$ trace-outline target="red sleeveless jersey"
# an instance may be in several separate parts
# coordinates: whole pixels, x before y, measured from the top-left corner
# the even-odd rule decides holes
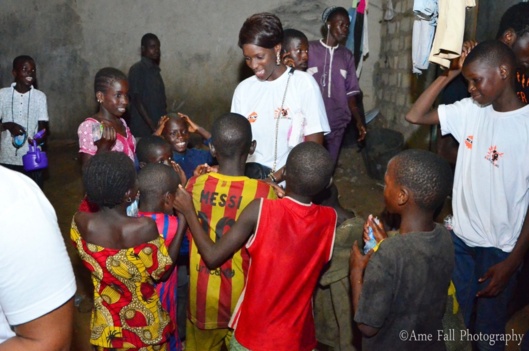
[[[235,330],[235,337],[240,344],[249,349],[278,351],[285,350],[313,350],[316,346],[315,329],[313,316],[312,295],[324,266],[331,258],[335,234],[336,214],[333,208],[312,204],[303,204],[287,197],[279,200],[262,200],[258,224],[256,232],[247,243],[250,259],[250,264],[246,284],[230,324]]]

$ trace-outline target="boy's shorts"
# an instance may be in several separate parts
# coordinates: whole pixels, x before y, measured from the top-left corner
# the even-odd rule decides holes
[[[201,351],[205,350],[214,351],[221,351],[223,343],[229,350],[230,343],[233,332],[230,328],[210,329],[201,329],[197,327],[187,318],[186,327],[186,351]]]
[[[231,341],[229,349],[231,351],[252,351],[242,346],[236,339],[234,335],[231,339]]]

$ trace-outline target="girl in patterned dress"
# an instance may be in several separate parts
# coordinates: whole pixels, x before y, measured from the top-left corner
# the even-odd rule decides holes
[[[71,228],[71,238],[85,266],[90,270],[94,287],[94,307],[92,312],[90,341],[95,350],[123,350],[154,351],[167,350],[167,338],[173,332],[174,326],[167,312],[162,308],[159,297],[154,287],[155,282],[167,279],[170,275],[179,250],[179,243],[176,239],[166,248],[163,237],[159,236],[155,221],[146,217],[128,217],[126,213],[127,204],[136,196],[138,189],[136,173],[133,162],[122,152],[108,152],[95,155],[86,163],[83,174],[83,182],[88,200],[96,204],[99,209],[96,213],[79,212],[74,215]]]

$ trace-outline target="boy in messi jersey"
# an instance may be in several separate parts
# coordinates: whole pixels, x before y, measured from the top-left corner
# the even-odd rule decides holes
[[[228,113],[219,117],[213,124],[210,148],[212,155],[217,158],[219,165],[218,173],[210,173],[191,178],[186,188],[191,194],[196,213],[204,230],[213,241],[217,241],[228,231],[238,218],[242,210],[255,198],[276,198],[273,188],[264,182],[248,178],[244,174],[247,157],[255,150],[256,142],[252,140],[251,126],[247,119],[237,113]],[[230,319],[243,288],[248,267],[248,256],[245,248],[238,249],[231,258],[213,270],[203,260],[195,243],[189,234],[190,244],[190,277],[188,317],[186,331],[186,350],[221,350],[223,344],[229,346],[232,334],[228,326]]]
[[[194,239],[201,252],[206,263],[212,267],[218,267],[243,245],[249,250],[250,262],[245,287],[230,323],[235,330],[229,350],[242,351],[254,350],[281,351],[311,351],[317,346],[312,304],[312,295],[324,266],[331,259],[337,215],[334,209],[312,203],[312,197],[322,191],[330,182],[333,169],[333,160],[323,146],[313,142],[303,142],[292,149],[287,159],[285,170],[286,184],[286,197],[279,199],[256,199],[247,206],[231,229],[218,242],[213,242],[203,229],[194,211],[190,196],[180,187],[173,205],[185,215]]]

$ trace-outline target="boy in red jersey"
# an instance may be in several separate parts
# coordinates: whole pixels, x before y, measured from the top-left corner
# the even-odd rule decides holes
[[[264,182],[255,180],[244,176],[245,165],[248,155],[254,152],[256,143],[252,139],[251,126],[247,119],[237,113],[227,113],[218,118],[213,124],[210,148],[212,155],[217,158],[219,165],[218,173],[210,173],[191,178],[186,188],[192,195],[194,206],[189,204],[193,218],[200,217],[200,225],[212,241],[218,241],[230,228],[238,218],[242,210],[253,200],[259,198],[276,198],[273,187]],[[248,267],[248,258],[246,249],[241,249],[242,243],[233,253],[232,257],[213,268],[205,262],[194,241],[190,240],[190,276],[188,318],[186,332],[186,350],[221,350],[223,344],[229,345],[232,333],[228,325],[236,304],[243,289]]]
[[[204,231],[193,209],[190,196],[181,187],[178,191],[174,206],[186,216],[196,244],[199,248],[203,259],[209,267],[218,267],[246,242],[250,258],[250,264],[245,287],[229,325],[235,330],[230,350],[311,351],[317,346],[312,309],[312,295],[323,267],[331,259],[337,215],[333,208],[312,204],[312,197],[324,189],[330,182],[334,162],[324,147],[313,142],[305,142],[296,146],[289,154],[285,167],[286,185],[286,197],[276,200],[256,199],[245,208],[228,233],[214,243]]]

